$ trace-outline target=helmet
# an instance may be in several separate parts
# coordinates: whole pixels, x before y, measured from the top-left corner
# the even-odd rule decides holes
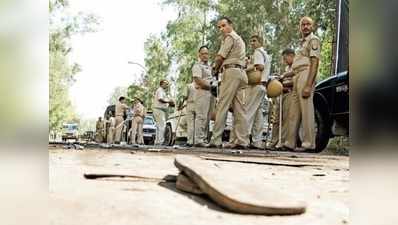
[[[281,82],[276,79],[271,79],[267,84],[267,93],[268,97],[272,98],[277,97],[282,94],[283,90],[283,86]]]

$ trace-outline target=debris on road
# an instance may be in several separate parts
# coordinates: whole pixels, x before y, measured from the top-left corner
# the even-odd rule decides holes
[[[178,177],[177,175],[176,188],[178,189],[189,193],[196,194],[204,194],[196,184],[190,180],[187,176],[182,173],[179,173]]]
[[[239,213],[248,214],[275,215],[292,215],[305,213],[306,208],[306,204],[293,198],[286,193],[278,190],[274,188],[270,185],[256,179],[250,179],[249,175],[244,173],[240,173],[238,169],[232,171],[228,168],[223,168],[215,166],[210,162],[195,156],[178,155],[175,159],[175,166],[182,172],[187,175],[188,181],[190,180],[199,187],[201,191],[205,193],[215,202],[219,205],[231,211]],[[188,187],[187,180],[183,180],[187,185],[182,188]],[[194,187],[192,186],[186,189]]]

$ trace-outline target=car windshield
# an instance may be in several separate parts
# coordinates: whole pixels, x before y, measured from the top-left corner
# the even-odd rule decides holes
[[[67,124],[63,126],[64,129],[69,130],[77,130],[78,129],[78,125],[76,124]]]
[[[154,125],[154,121],[152,117],[145,117],[144,120],[144,124],[149,125]]]

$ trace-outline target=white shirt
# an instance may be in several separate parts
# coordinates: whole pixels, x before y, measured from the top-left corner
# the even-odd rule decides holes
[[[266,82],[268,79],[270,73],[271,65],[271,58],[263,48],[264,47],[261,47],[254,50],[252,62],[255,65],[262,65],[264,66],[264,70],[262,72],[262,76],[261,80],[262,82]]]
[[[168,100],[167,95],[165,91],[162,87],[160,87],[156,90],[153,103],[153,108],[161,108],[163,109],[168,107],[168,103],[164,103],[159,101],[159,99]]]

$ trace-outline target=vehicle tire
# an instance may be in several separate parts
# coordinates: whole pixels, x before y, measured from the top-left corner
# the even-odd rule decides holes
[[[317,109],[315,109],[315,120],[317,128],[316,139],[316,147],[314,151],[312,152],[318,153],[324,150],[327,146],[329,142],[330,134],[330,132],[327,120],[323,114]]]
[[[154,145],[155,141],[155,139],[151,139],[153,140],[148,141],[147,145]]]
[[[164,142],[165,144],[170,146],[173,145],[174,140],[173,140],[174,138],[173,137],[172,128],[170,124],[167,124],[166,126],[165,133]]]

